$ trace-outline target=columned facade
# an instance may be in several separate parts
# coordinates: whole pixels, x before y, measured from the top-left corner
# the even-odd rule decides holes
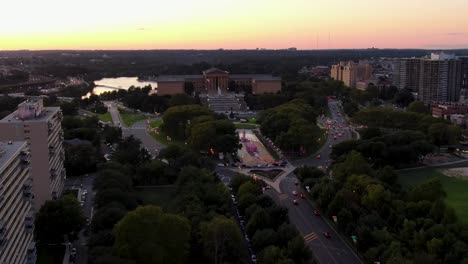
[[[226,71],[214,68],[213,68],[203,71],[201,75],[162,75],[157,77],[156,80],[158,84],[157,93],[160,95],[170,95],[187,92],[187,90],[202,94],[218,95],[218,87],[222,95],[229,92],[258,94],[269,93],[276,93],[281,91],[281,78],[270,75],[260,74],[233,75]],[[184,89],[189,87],[191,89]]]

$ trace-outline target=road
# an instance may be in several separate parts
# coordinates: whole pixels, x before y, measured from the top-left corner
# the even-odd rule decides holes
[[[130,127],[127,127],[121,118],[120,114],[117,107],[116,103],[112,102],[105,102],[105,103],[112,118],[114,125],[121,127],[122,131],[123,137],[133,136],[141,141],[143,146],[147,148],[153,155],[157,155],[161,149],[166,146],[162,144],[153,139],[147,132],[146,120],[142,120],[137,122]]]
[[[80,196],[82,192],[86,190],[87,194],[82,207],[84,216],[91,221],[94,211],[93,203],[94,199],[93,185],[96,174],[90,174],[77,177],[73,177],[67,178],[65,185],[66,189],[78,188],[82,190],[79,192]],[[77,248],[76,254],[76,258],[74,263],[79,264],[84,264],[88,263],[88,249],[86,244],[87,236],[85,232],[86,227],[80,231],[78,240],[73,242],[73,247]],[[69,259],[66,255],[65,258],[67,260]],[[81,201],[81,195],[78,200]]]
[[[299,160],[291,161],[291,164],[297,167],[305,165],[312,166],[326,166],[331,164],[328,161],[332,150],[329,146],[351,139],[352,135],[351,129],[346,123],[344,116],[341,112],[339,108],[339,103],[335,101],[329,101],[329,107],[331,115],[331,118],[323,117],[325,118],[319,118],[319,121],[325,124],[328,119],[333,122],[332,127],[335,127],[335,129],[330,130],[326,142],[319,151],[316,152],[315,155]],[[315,157],[320,154],[321,158],[319,160]],[[341,133],[342,137],[336,135]],[[341,130],[340,125],[344,127]],[[333,139],[335,135],[337,139]]]
[[[292,172],[284,177],[279,178],[279,192],[272,188],[265,191],[274,201],[288,209],[289,218],[291,223],[294,224],[303,236],[307,245],[309,246],[315,259],[320,263],[341,263],[346,264],[363,263],[355,253],[326,220],[321,216],[315,216],[313,212],[317,210],[311,202],[307,199],[302,199],[293,195],[292,192],[305,193],[305,190],[295,185],[297,178]],[[334,101],[329,101],[329,105],[331,116],[330,120],[332,124],[327,140],[320,150],[310,157],[290,162],[294,166],[329,166],[330,164],[331,145],[347,140],[351,138],[351,129],[347,126],[343,115],[338,107],[338,103]],[[225,185],[238,173],[227,168],[217,168],[218,175]],[[325,238],[323,232],[329,232],[333,236],[330,238]],[[325,124],[329,118],[324,118],[319,121]],[[298,205],[293,204],[294,199],[298,200]],[[317,159],[317,155],[320,155],[320,159]]]
[[[288,208],[290,221],[295,225],[304,237],[305,241],[312,251],[315,259],[320,263],[363,263],[358,256],[323,217],[314,215],[315,207],[308,199],[301,199],[293,195],[293,191],[300,193],[306,193],[300,186],[296,186],[297,179],[292,172],[281,180],[280,185],[281,193],[277,193],[275,190],[271,189],[267,191],[272,198],[280,204]],[[351,129],[347,124],[337,102],[333,100],[328,102],[331,115],[331,125],[326,142],[320,150],[311,157],[297,161],[291,163],[297,166],[309,165],[307,166],[330,166],[331,145],[351,139]],[[324,237],[325,232],[330,232],[333,237],[329,238]],[[292,204],[294,199],[298,200],[298,205]],[[326,125],[328,117],[321,120]],[[317,159],[317,155],[320,155],[320,159]]]

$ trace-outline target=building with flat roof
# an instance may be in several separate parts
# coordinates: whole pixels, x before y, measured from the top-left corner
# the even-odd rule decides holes
[[[26,141],[31,151],[31,175],[33,179],[33,193],[35,197],[34,202],[37,209],[47,200],[58,198],[61,194],[63,189],[66,176],[64,165],[65,155],[63,147],[63,132],[61,127],[62,113],[60,107],[44,107],[42,103],[42,99],[30,99],[18,105],[18,110],[6,117],[0,120],[0,140]]]
[[[372,78],[372,73],[373,69],[370,64],[364,62],[356,63],[352,61],[347,62],[341,62],[335,65],[332,65],[331,72],[331,78],[335,80],[342,81],[348,87],[352,88],[356,88],[357,82],[361,82],[369,80]]]
[[[463,76],[468,75],[468,67],[465,60],[457,57],[453,54],[439,53],[432,53],[431,55],[421,58],[404,58],[395,60],[393,80],[395,86],[399,89],[407,89],[418,94],[418,100],[422,101],[427,104],[445,102],[458,102],[460,99],[460,94],[463,88]]]
[[[205,94],[213,94],[233,92],[251,92],[252,94],[275,93],[281,91],[281,78],[263,74],[253,74],[237,75],[231,74],[227,71],[221,70],[216,68],[213,68],[203,71],[201,75],[159,75],[155,80],[158,85],[158,95],[169,95],[183,93],[185,92],[187,86],[191,86],[195,92]]]
[[[34,222],[34,217],[35,213],[32,201],[34,197],[32,191],[33,180],[30,175],[29,164],[29,150],[25,141],[7,141],[5,142],[0,142],[0,263],[19,264],[28,263],[26,264],[35,263],[36,257],[36,251],[35,244],[33,240]]]

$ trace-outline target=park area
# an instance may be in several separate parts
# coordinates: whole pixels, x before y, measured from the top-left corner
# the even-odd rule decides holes
[[[265,165],[275,163],[276,161],[266,148],[252,131],[247,129],[237,129],[236,131],[238,134],[242,144],[242,148],[238,150],[238,156],[242,164],[248,166],[254,167],[258,165]]]
[[[160,143],[167,145],[170,143],[166,135],[160,128],[163,122],[161,119],[157,119],[159,120],[154,120],[149,123],[149,124],[151,128],[149,133],[154,139]]]
[[[144,205],[155,205],[161,207],[164,211],[169,212],[174,212],[174,197],[176,194],[176,188],[173,186],[158,186],[156,187],[139,187],[135,190],[139,199],[141,200]]]
[[[120,115],[123,121],[127,127],[131,127],[135,122],[146,119],[147,117],[143,115],[139,114],[137,114],[125,111],[120,111]]]
[[[437,168],[425,168],[401,171],[399,173],[399,181],[402,186],[407,189],[411,188],[430,179],[435,178],[439,179],[447,195],[446,198],[446,203],[456,210],[457,216],[461,222],[468,223],[468,168],[462,166],[468,166],[468,162]]]

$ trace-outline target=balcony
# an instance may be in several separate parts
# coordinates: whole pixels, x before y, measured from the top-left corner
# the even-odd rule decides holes
[[[32,188],[32,182],[33,182],[32,178],[28,178],[24,184],[23,187],[23,197],[27,199],[33,199]]]
[[[7,243],[7,238],[0,238],[0,253],[1,251],[2,250],[3,250]]]
[[[26,231],[31,232],[32,232],[34,228],[34,224],[35,218],[33,211],[29,211],[27,216],[26,216],[24,221],[25,225],[25,227]]]
[[[35,242],[31,242],[28,247],[27,254],[27,264],[34,264],[36,263],[37,255],[36,244]]]
[[[57,175],[56,169],[51,169],[50,172],[50,176],[51,178],[55,178]]]
[[[24,150],[23,149],[20,153],[21,157],[30,157],[30,151]]]
[[[0,239],[2,239],[6,237],[6,228],[4,223],[0,221]]]

